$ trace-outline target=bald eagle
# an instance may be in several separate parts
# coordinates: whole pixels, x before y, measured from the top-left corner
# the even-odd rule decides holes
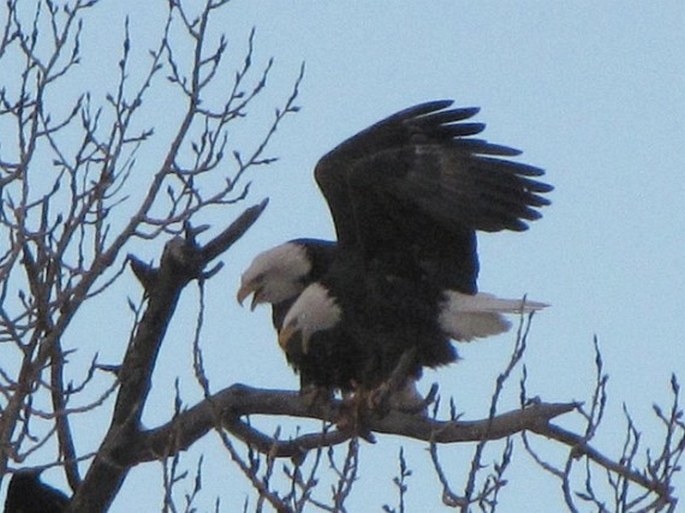
[[[66,510],[69,500],[67,496],[60,491],[42,482],[39,477],[40,472],[29,470],[24,470],[14,474],[9,484],[4,507],[4,513],[60,513]]]
[[[474,137],[484,129],[484,124],[469,121],[479,108],[450,108],[452,101],[444,100],[420,104],[398,112],[355,135],[324,156],[316,166],[315,177],[331,211],[337,235],[337,243],[307,239],[291,241],[258,255],[243,275],[238,297],[240,301],[254,293],[252,306],[264,302],[272,303],[274,324],[279,333],[279,343],[292,367],[300,373],[302,386],[312,385],[340,391],[373,390],[390,377],[404,354],[414,354],[406,376],[411,381],[419,378],[423,368],[445,365],[458,359],[451,340],[468,341],[506,331],[511,324],[501,314],[537,311],[547,305],[538,302],[502,299],[477,291],[478,262],[475,231],[526,230],[529,222],[541,217],[537,209],[550,203],[543,195],[553,187],[534,178],[544,174],[542,169],[506,159],[521,152]]]

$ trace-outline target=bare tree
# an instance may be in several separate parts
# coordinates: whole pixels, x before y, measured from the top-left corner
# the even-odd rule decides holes
[[[495,511],[507,482],[516,438],[542,470],[558,478],[567,509],[580,512],[587,504],[596,511],[673,511],[677,500],[671,483],[685,452],[685,433],[677,379],[671,379],[672,400],[667,408],[654,406],[664,430],[661,447],[643,450],[639,429],[626,411],[626,430],[622,453],[610,457],[592,444],[605,412],[607,378],[597,349],[595,393],[586,402],[548,403],[527,394],[524,358],[530,320],[523,318],[509,364],[496,381],[487,418],[464,421],[451,403],[449,419],[438,419],[441,401],[434,389],[429,399],[433,415],[423,416],[399,412],[369,413],[366,441],[352,429],[336,426],[342,404],[310,405],[294,391],[256,389],[239,383],[212,394],[203,362],[201,328],[204,322],[204,285],[222,268],[218,261],[263,212],[266,202],[247,208],[225,228],[199,225],[203,213],[219,207],[229,212],[249,195],[246,172],[274,161],[267,146],[285,118],[297,111],[296,103],[303,67],[271,120],[248,147],[235,148],[228,135],[239,132],[267,85],[274,61],[257,62],[252,31],[239,64],[231,68],[226,36],[213,37],[212,20],[228,0],[208,0],[199,8],[187,8],[177,0],[170,0],[158,43],[142,62],[126,21],[117,70],[109,92],[100,99],[83,89],[69,101],[67,85],[81,62],[83,24],[98,0],[38,1],[28,10],[16,0],[7,0],[1,23],[0,68],[4,70],[0,87],[0,223],[6,243],[0,256],[0,477],[20,468],[30,455],[52,453],[44,466],[60,466],[71,489],[70,511],[106,512],[133,466],[156,460],[163,463],[165,490],[164,511],[190,511],[200,488],[201,467],[197,472],[197,484],[181,506],[175,503],[173,489],[184,476],[178,465],[180,454],[210,432],[217,433],[229,457],[255,490],[254,511],[344,511],[358,473],[358,454],[375,434],[392,433],[427,445],[444,504],[460,511]],[[182,292],[192,283],[199,284],[200,304],[193,350],[195,375],[205,399],[187,408],[178,399],[165,424],[146,429],[141,423],[159,351]],[[88,303],[111,292],[115,283],[132,270],[140,285],[141,302],[129,301],[134,318],[122,363],[110,366],[95,358],[87,368],[70,369],[73,352],[65,343]],[[110,417],[97,452],[82,453],[71,420],[85,411]],[[450,478],[440,456],[457,442],[474,447],[464,484]],[[396,479],[397,506],[384,505],[385,511],[404,512],[411,472],[401,451]],[[159,93],[173,101],[174,129],[160,130],[161,114],[148,106]],[[164,243],[157,266],[130,254],[142,244]],[[284,427],[271,435],[251,425],[250,414],[280,418]],[[520,389],[520,407],[501,413],[501,391],[512,384]],[[291,419],[317,419],[318,427],[306,433],[288,431]],[[546,457],[538,439],[548,439],[567,456],[556,462]],[[557,425],[559,416],[573,416],[584,428],[573,432]],[[166,150],[153,158],[143,152],[153,144]],[[488,464],[483,455],[496,448],[497,462]],[[333,485],[323,490],[320,477],[327,472]]]

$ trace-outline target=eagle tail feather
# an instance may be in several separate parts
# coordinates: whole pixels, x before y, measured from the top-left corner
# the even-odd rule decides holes
[[[478,293],[474,295],[465,294],[450,290],[444,293],[445,299],[441,305],[439,320],[440,326],[452,339],[459,341],[468,341],[509,331],[511,324],[502,314],[521,314],[530,313],[549,306],[544,303],[523,299],[503,299],[487,293]]]

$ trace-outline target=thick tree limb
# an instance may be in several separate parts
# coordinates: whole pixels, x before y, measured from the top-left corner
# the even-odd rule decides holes
[[[134,461],[130,457],[131,441],[137,439],[141,430],[140,419],[151,385],[151,379],[160,347],[182,291],[191,280],[203,278],[204,269],[212,260],[225,251],[256,221],[266,205],[266,201],[247,209],[232,225],[204,247],[196,245],[193,234],[185,239],[177,237],[167,243],[158,269],[144,269],[144,264],[136,260],[136,273],[146,276],[143,282],[148,295],[148,305],[125,355],[119,374],[120,387],[113,412],[111,425],[97,454],[82,484],[75,495],[70,506],[71,511],[87,512],[105,511],[115,496]]]
[[[259,389],[240,384],[235,384],[215,394],[185,411],[163,426],[141,433],[129,447],[129,465],[173,455],[187,449],[198,439],[219,425],[254,448],[273,457],[302,458],[309,450],[343,443],[357,435],[353,432],[334,429],[317,431],[289,440],[279,440],[263,433],[242,421],[240,416],[253,415],[286,416],[319,420],[333,424],[340,414],[342,402],[336,400],[327,405],[311,405],[296,392],[291,391]],[[627,479],[660,496],[666,496],[669,491],[639,472],[605,456],[585,442],[582,437],[551,423],[552,419],[575,410],[579,403],[551,403],[535,402],[523,408],[480,420],[466,421],[442,421],[394,410],[381,417],[370,415],[365,426],[371,432],[395,435],[433,443],[444,444],[501,439],[527,431],[561,442],[577,454],[586,456],[605,469],[618,473]]]
[[[182,413],[165,425],[141,434],[131,452],[132,463],[157,459],[186,449],[220,422],[224,428],[253,445],[262,452],[267,452],[276,457],[293,457],[316,447],[339,444],[356,435],[353,431],[332,430],[327,433],[318,432],[287,441],[275,440],[242,423],[239,418],[244,415],[263,415],[308,418],[334,423],[340,414],[341,401],[334,401],[329,405],[310,406],[297,392],[259,389],[240,384],[236,384],[210,397]],[[438,443],[450,443],[499,439],[524,430],[543,432],[551,419],[575,409],[577,403],[536,403],[522,410],[516,410],[488,419],[473,421],[439,421],[394,410],[382,417],[370,416],[366,427],[371,431]]]

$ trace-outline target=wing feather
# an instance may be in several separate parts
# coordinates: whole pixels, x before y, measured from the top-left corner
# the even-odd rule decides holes
[[[321,159],[315,170],[316,179],[329,205],[334,221],[340,246],[362,248],[365,253],[400,251],[409,254],[410,250],[434,260],[428,264],[454,274],[458,268],[469,269],[460,290],[470,293],[475,292],[475,277],[478,268],[474,231],[526,230],[529,223],[542,216],[538,209],[551,203],[544,195],[552,190],[551,186],[535,178],[544,175],[544,169],[509,159],[520,154],[520,150],[490,142],[475,136],[484,130],[485,124],[469,121],[480,110],[474,107],[450,109],[451,100],[439,100],[410,107],[375,124],[344,142]]]
[[[437,100],[416,105],[398,112],[374,124],[345,141],[321,158],[315,169],[315,178],[328,204],[335,224],[338,242],[342,248],[359,244],[357,228],[354,222],[353,198],[349,186],[349,175],[358,161],[390,149],[396,149],[426,141],[447,143],[457,136],[454,130],[462,130],[455,123],[471,117],[478,112],[478,108],[465,108],[444,110],[452,104],[452,100]]]

